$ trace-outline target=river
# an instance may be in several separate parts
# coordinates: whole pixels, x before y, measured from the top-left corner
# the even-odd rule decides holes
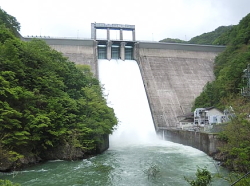
[[[204,153],[191,147],[166,141],[158,138],[155,133],[154,127],[145,91],[140,73],[139,68],[136,62],[132,60],[120,61],[122,60],[98,60],[99,70],[99,77],[105,89],[105,94],[109,105],[114,108],[116,114],[120,122],[116,130],[110,137],[110,148],[104,153],[91,158],[77,161],[60,161],[62,160],[51,161],[28,168],[22,171],[17,171],[10,173],[1,174],[0,179],[8,179],[23,186],[158,186],[162,185],[171,186],[177,186],[188,185],[183,176],[190,178],[194,178],[196,171],[198,167],[204,168],[205,167],[214,174],[218,173],[225,174],[226,170],[218,166],[215,161]],[[225,186],[230,184],[220,179],[215,179],[212,185]],[[153,177],[148,170],[158,170]]]

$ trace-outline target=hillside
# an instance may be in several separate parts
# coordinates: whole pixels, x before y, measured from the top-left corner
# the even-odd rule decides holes
[[[226,155],[226,163],[227,167],[240,172],[247,172],[250,168],[250,135],[250,122],[249,118],[250,110],[250,102],[249,97],[245,97],[241,95],[241,89],[247,86],[247,79],[243,78],[244,72],[250,62],[250,14],[242,19],[238,25],[234,26],[229,30],[219,36],[214,42],[227,45],[226,50],[218,55],[215,61],[214,73],[215,75],[215,81],[208,83],[204,88],[203,92],[195,100],[193,109],[199,107],[206,107],[215,106],[220,109],[231,108],[232,112],[234,112],[235,117],[232,118],[224,132],[220,134],[221,139],[227,143],[221,150]]]
[[[70,159],[83,158],[91,154],[98,153],[100,144],[104,143],[104,137],[111,133],[114,127],[118,122],[116,117],[112,108],[108,107],[98,80],[94,78],[88,66],[77,66],[66,58],[60,53],[50,48],[45,42],[38,40],[34,40],[30,42],[22,42],[16,35],[20,27],[16,19],[0,9],[0,117],[0,171],[7,171],[26,163],[39,161],[49,159]]]
[[[249,97],[245,97],[240,94],[243,87],[247,87],[248,82],[246,78],[243,78],[245,74],[243,71],[247,68],[250,63],[250,13],[240,21],[238,25],[232,26],[222,26],[211,32],[202,34],[202,35],[195,37],[186,43],[193,44],[202,44],[225,45],[227,46],[224,52],[220,53],[216,58],[214,67],[215,81],[207,83],[200,95],[196,98],[192,109],[214,106],[222,110],[227,109],[231,110],[234,113],[235,117],[231,119],[224,131],[219,136],[220,139],[225,142],[224,148],[220,149],[225,159],[225,165],[232,170],[245,173],[250,169],[250,125],[249,117],[250,111],[250,102]],[[178,39],[168,38],[160,41],[162,42],[175,42],[184,43],[186,42]]]
[[[213,45],[225,45],[225,42],[222,42],[223,39],[218,40],[218,38],[224,38],[227,34],[233,27],[234,26],[221,26],[211,32],[205,33],[199,36],[194,37],[188,41],[186,41],[178,39],[167,38],[159,41],[159,42],[176,43],[196,44]]]
[[[234,27],[232,26],[221,26],[219,27],[213,31],[211,32],[205,33],[199,36],[194,37],[190,40],[187,42],[190,44],[198,44],[215,45],[222,45],[225,43],[221,43],[217,41],[216,40],[216,39],[225,33],[229,31]]]
[[[186,41],[178,39],[166,38],[165,39],[158,41],[161,42],[174,43],[189,43]]]
[[[216,78],[214,82],[208,83],[201,95],[196,100],[194,105],[195,107],[204,106],[216,106],[223,109],[223,98],[233,97],[239,94],[241,89],[246,85],[246,81],[243,81],[242,74],[243,76],[243,70],[247,68],[247,66],[250,62],[250,45],[249,41],[250,37],[250,14],[249,14],[241,20],[239,24],[233,27],[228,31],[223,34],[216,39],[215,38],[215,42],[226,44],[227,46],[225,51],[218,55],[215,61],[214,73]]]

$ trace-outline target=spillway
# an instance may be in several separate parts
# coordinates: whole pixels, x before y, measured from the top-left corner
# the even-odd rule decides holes
[[[106,98],[110,107],[114,108],[115,113],[118,118],[119,122],[118,128],[110,137],[110,147],[112,148],[115,146],[143,144],[148,143],[152,143],[156,138],[154,126],[144,86],[139,67],[136,61],[132,60],[111,60],[98,60],[99,72],[99,78],[104,87],[105,91]]]

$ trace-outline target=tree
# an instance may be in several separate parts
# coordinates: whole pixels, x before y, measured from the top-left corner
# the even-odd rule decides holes
[[[187,43],[187,41],[184,41],[179,39],[165,38],[165,39],[158,41],[160,42],[173,43]]]
[[[20,36],[21,35],[17,32],[20,30],[20,25],[17,21],[16,18],[8,14],[4,10],[0,8],[0,25],[4,25],[6,28],[10,29],[10,30],[12,33],[13,34],[16,36]]]
[[[197,171],[195,175],[196,175],[196,179],[191,180],[185,177],[184,177],[187,182],[192,186],[207,186],[211,184],[212,180],[212,176],[210,172],[205,168],[200,168],[198,167]]]
[[[249,137],[250,131],[250,121],[249,117],[250,109],[250,104],[248,100],[242,97],[238,97],[237,99],[234,98],[230,103],[235,113],[235,117],[233,117],[221,135],[225,136],[226,142],[226,143],[222,149],[221,147],[221,151],[227,155],[226,165],[231,169],[235,171],[240,172],[247,173],[248,170],[249,172],[250,166],[250,135]]]
[[[14,183],[10,182],[12,181],[6,180],[1,180],[0,178],[0,186],[20,186],[20,184]]]
[[[102,139],[102,135],[106,135],[111,134],[115,126],[118,122],[113,109],[108,107],[99,82],[90,71],[90,68],[86,66],[77,67],[60,53],[52,49],[43,41],[35,39],[29,42],[24,42],[14,36],[6,26],[2,23],[0,31],[0,137],[0,153],[4,159],[0,158],[0,162],[5,161],[15,162],[19,158],[28,155],[40,156],[44,152],[57,148],[63,145],[68,145],[72,148],[79,148],[85,153],[91,152],[95,153],[95,150]]]

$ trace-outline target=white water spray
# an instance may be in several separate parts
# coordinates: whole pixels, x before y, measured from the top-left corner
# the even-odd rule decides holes
[[[132,60],[128,60],[124,61],[120,60],[98,60],[99,72],[99,78],[105,89],[105,94],[109,96],[107,96],[107,100],[110,107],[114,108],[115,113],[118,118],[119,122],[118,128],[110,137],[110,147],[138,145],[151,144],[157,139],[151,114],[146,94],[139,67],[136,61]]]

